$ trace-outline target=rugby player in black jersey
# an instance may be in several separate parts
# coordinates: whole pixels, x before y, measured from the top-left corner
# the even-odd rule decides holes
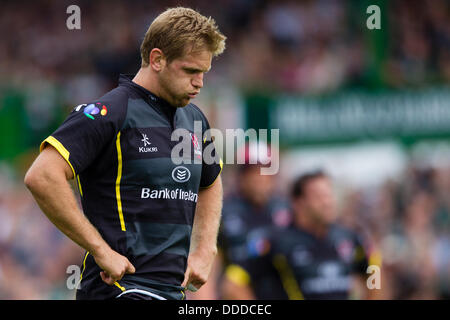
[[[292,225],[286,229],[272,228],[261,228],[253,231],[249,236],[247,247],[250,258],[240,265],[235,267],[247,281],[241,284],[237,297],[250,299],[349,299],[355,284],[359,284],[358,288],[364,287],[366,291],[358,298],[368,298],[368,290],[365,283],[368,260],[365,248],[359,237],[353,232],[335,223],[336,219],[335,202],[331,182],[328,176],[320,171],[304,174],[295,181],[292,190],[292,199],[293,221]]]
[[[290,223],[291,217],[288,207],[288,202],[276,192],[276,175],[261,175],[261,168],[270,165],[269,161],[270,147],[261,142],[247,144],[242,150],[245,159],[244,164],[238,166],[238,188],[233,192],[225,197],[222,213],[222,222],[219,237],[219,249],[224,272],[220,282],[221,297],[225,299],[230,298],[235,298],[239,292],[238,288],[241,283],[246,281],[246,277],[237,266],[249,259],[249,253],[247,249],[248,236],[254,230],[262,227],[273,226],[285,227]]]
[[[213,142],[202,137],[210,125],[200,109],[190,102],[202,89],[204,75],[211,67],[212,58],[224,52],[225,39],[212,18],[208,18],[191,9],[178,7],[167,10],[158,16],[149,27],[141,46],[142,66],[134,77],[121,76],[118,87],[99,98],[77,106],[59,128],[41,144],[41,152],[26,174],[25,182],[44,213],[63,233],[86,250],[82,265],[82,272],[76,299],[106,299],[110,298],[151,299],[184,299],[186,288],[198,289],[206,282],[217,250],[216,243],[222,202],[221,161],[205,162],[201,152]],[[175,165],[170,152],[178,142],[172,140],[172,134],[177,128],[189,133],[192,144],[191,154],[183,154],[183,159],[196,160]],[[77,181],[83,210],[79,209],[69,184],[70,178]],[[202,132],[194,132],[194,121],[201,123]],[[214,148],[208,148],[215,159],[219,160]]]

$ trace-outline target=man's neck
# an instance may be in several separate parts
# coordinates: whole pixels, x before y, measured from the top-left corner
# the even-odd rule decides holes
[[[147,68],[143,68],[141,67],[135,76],[132,80],[135,83],[148,90],[152,93],[158,97],[161,97],[160,89],[158,85],[158,83],[155,78],[154,80],[155,75],[150,71],[148,67]]]

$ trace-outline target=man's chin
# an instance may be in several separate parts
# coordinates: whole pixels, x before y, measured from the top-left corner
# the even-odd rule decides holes
[[[176,104],[175,107],[180,108],[182,108],[186,106],[190,103],[190,99],[189,98],[185,99],[187,98],[183,99]]]

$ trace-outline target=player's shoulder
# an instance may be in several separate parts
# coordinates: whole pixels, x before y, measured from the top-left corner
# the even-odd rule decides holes
[[[248,233],[248,238],[251,239],[264,239],[269,241],[270,242],[277,242],[282,241],[285,237],[286,239],[286,235],[290,233],[289,228],[290,227],[286,227],[274,225],[266,225],[255,228]]]
[[[307,234],[301,229],[293,225],[292,221],[289,225],[285,226],[276,226],[272,229],[272,233],[271,233],[273,241],[280,243],[284,246],[289,245],[290,242],[307,241],[308,239]]]
[[[286,253],[296,246],[301,245],[308,247],[314,245],[314,241],[309,234],[302,229],[296,226],[292,222],[287,226],[273,226],[268,234],[268,238],[269,238],[273,248],[272,252]]]
[[[203,112],[197,105],[193,103],[189,103],[189,104],[185,106],[185,109],[190,111],[191,112],[199,115],[205,118],[207,118],[206,117]]]
[[[291,209],[289,203],[285,198],[278,195],[272,195],[269,200],[267,207],[268,213],[271,217],[273,224],[284,227],[289,225],[292,221],[292,214]]]
[[[129,99],[131,95],[131,92],[124,87],[123,86],[119,86],[109,91],[97,99],[96,98],[96,102],[104,103],[106,105],[115,110],[121,110],[126,109],[127,104]]]
[[[357,232],[347,227],[340,224],[334,223],[336,224],[331,225],[330,231],[330,235],[333,239],[338,240],[348,240],[354,242],[359,242],[361,241],[360,236]]]
[[[209,123],[207,118],[203,111],[197,105],[193,103],[190,103],[184,107],[183,110],[188,113],[192,115],[195,120],[200,120],[204,122],[209,126]]]
[[[128,99],[128,93],[121,87],[116,87],[98,98],[96,98],[76,106],[69,117],[83,117],[83,115],[92,120],[98,120],[94,123],[102,123],[115,122],[119,123],[123,121],[126,115]]]

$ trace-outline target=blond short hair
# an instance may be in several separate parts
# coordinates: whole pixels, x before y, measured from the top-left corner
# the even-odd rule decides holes
[[[149,66],[149,55],[152,49],[159,48],[163,53],[166,59],[169,63],[175,59],[181,57],[185,54],[187,49],[195,50],[207,48],[214,56],[218,56],[224,51],[226,38],[219,30],[214,19],[210,17],[206,17],[192,9],[180,7],[168,9],[159,15],[151,24],[146,33],[140,49],[142,61],[142,67]]]

